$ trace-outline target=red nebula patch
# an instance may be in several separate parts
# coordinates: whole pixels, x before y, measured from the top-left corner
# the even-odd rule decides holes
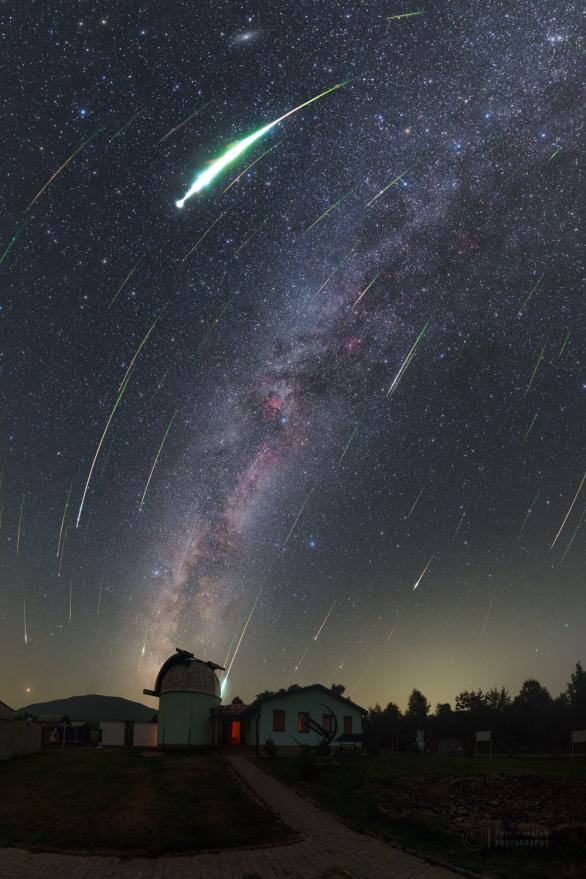
[[[263,404],[262,411],[262,417],[264,421],[272,421],[279,417],[281,410],[281,401],[277,398],[273,396],[268,398]]]
[[[342,349],[345,354],[351,355],[355,354],[359,351],[362,341],[362,340],[354,336],[350,336],[342,340],[341,345]]]

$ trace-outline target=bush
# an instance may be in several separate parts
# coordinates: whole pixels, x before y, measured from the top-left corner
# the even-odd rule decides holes
[[[312,748],[308,743],[302,745],[302,752],[299,765],[299,776],[301,780],[310,781],[315,779],[319,774],[319,770],[316,764]]]
[[[276,757],[277,749],[276,745],[274,741],[270,735],[265,739],[264,750],[267,757],[273,759]]]

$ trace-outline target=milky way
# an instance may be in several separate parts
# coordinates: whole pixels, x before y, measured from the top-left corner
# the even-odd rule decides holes
[[[579,578],[586,548],[578,525],[586,500],[580,493],[555,546],[549,549],[578,490],[586,466],[584,398],[583,73],[582,13],[541,3],[446,2],[422,15],[398,18],[414,9],[321,2],[260,5],[169,3],[162,10],[63,3],[58,11],[3,5],[2,200],[0,282],[3,474],[0,528],[1,589],[0,654],[10,704],[19,705],[28,686],[35,700],[95,691],[139,698],[175,644],[218,663],[234,659],[227,693],[249,699],[266,687],[327,680],[344,659],[340,677],[360,704],[403,700],[415,685],[435,704],[468,687],[516,686],[528,675],[560,689],[580,654],[580,625],[586,605]],[[181,210],[175,206],[199,172],[240,139],[346,79],[351,81],[277,125]],[[131,378],[102,443],[76,529],[88,472],[127,373]],[[297,672],[296,662],[333,604],[331,616]],[[26,587],[27,644],[20,628]]]

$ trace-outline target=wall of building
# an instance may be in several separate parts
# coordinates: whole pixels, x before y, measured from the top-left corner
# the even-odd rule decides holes
[[[31,722],[19,721],[10,721],[0,720],[0,760],[30,754],[41,750],[41,726]]]
[[[157,723],[143,723],[135,722],[134,725],[133,746],[144,747],[157,747]]]
[[[101,721],[99,727],[102,733],[101,742],[102,746],[124,746],[127,744],[128,734],[126,722]]]
[[[211,708],[216,708],[220,703],[220,698],[210,694],[182,692],[162,693],[159,699],[158,726],[157,743],[159,747],[212,747],[214,743],[214,725],[210,712]]]
[[[310,713],[311,718],[322,725],[323,714],[333,714],[338,720],[338,729],[335,738],[343,734],[344,730],[343,716],[352,717],[352,732],[358,734],[362,732],[362,718],[358,710],[318,689],[311,689],[298,693],[293,693],[261,703],[259,726],[259,742],[261,755],[266,738],[270,735],[277,746],[282,756],[299,752],[299,745],[295,742],[317,745],[322,738],[314,732],[298,733],[298,716],[300,712]],[[273,732],[273,710],[285,710],[285,732]],[[252,729],[248,740],[252,743]]]

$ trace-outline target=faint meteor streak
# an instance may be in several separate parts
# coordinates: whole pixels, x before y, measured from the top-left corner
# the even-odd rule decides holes
[[[26,226],[30,220],[27,219],[20,227],[16,233],[12,240],[0,258],[0,263],[1,265],[6,256],[16,241],[20,234]]]
[[[536,495],[526,516],[524,521],[519,532],[520,533],[521,533],[526,523],[529,516],[530,515],[535,504],[543,487],[544,483],[540,486]]]
[[[140,673],[140,668],[142,659],[144,656],[146,647],[146,643],[150,629],[150,625],[146,631],[142,648],[139,660],[138,669],[138,673]]]
[[[146,254],[144,252],[139,259],[133,267],[121,285],[113,299],[109,304],[108,309],[110,309],[116,300],[119,294],[140,263],[143,259]]]
[[[460,529],[469,507],[476,490],[476,486],[474,486],[472,492],[464,510],[464,512],[460,520],[452,540],[453,543]]]
[[[23,493],[21,506],[20,513],[18,529],[17,544],[17,557],[18,555],[19,549],[19,545],[21,530],[21,523],[22,519],[24,502],[25,498],[25,493]]]
[[[24,641],[26,645],[28,642],[26,624],[26,592],[24,592],[23,598],[23,602],[24,624]]]
[[[334,607],[337,602],[337,598],[334,602],[322,624],[315,637],[314,640],[317,640],[319,635],[325,624]]]
[[[207,103],[202,107],[197,110],[177,126],[170,131],[158,141],[154,145],[158,145],[171,135],[178,130],[185,124],[209,106],[215,99],[215,96]]]
[[[223,195],[229,189],[251,168],[266,155],[280,144],[275,144],[265,151],[237,176],[222,193]]]
[[[330,212],[336,207],[340,204],[350,195],[356,190],[356,185],[347,193],[342,197],[334,204],[330,207],[309,227],[304,231],[300,237],[302,238]]]
[[[76,524],[76,528],[78,528],[85,498],[94,467],[106,434],[114,414],[132,376],[132,371],[128,376],[110,415],[91,466],[89,475],[87,480],[79,510]]]
[[[562,524],[550,548],[550,551],[555,544],[563,528],[579,494],[581,490],[583,484],[586,478],[586,472],[585,472],[575,497]]]
[[[386,20],[391,20],[400,19],[406,17],[417,16],[421,14],[425,14],[428,10],[421,10],[423,11],[419,11],[410,13],[401,14],[389,17],[388,16]]]
[[[97,609],[97,616],[99,616],[99,611],[100,607],[101,597],[103,585],[104,578],[103,576],[102,581],[100,587],[99,597]]]
[[[69,502],[69,500],[74,480],[72,477],[72,479],[66,501],[64,512],[62,519],[59,537],[57,553],[56,552],[57,558],[59,555],[62,533]]]
[[[107,452],[102,469],[100,472],[100,479],[102,475],[110,453],[118,432],[120,428],[118,427],[115,432],[114,435]]]
[[[418,346],[422,337],[426,331],[433,317],[433,315],[428,320],[418,337],[409,353],[405,359],[398,372],[386,395],[387,398],[394,393],[398,385],[416,352]]]
[[[455,364],[459,358],[463,350],[470,335],[470,331],[466,336],[462,345],[459,350],[456,358],[454,362]]]
[[[268,221],[274,214],[270,214],[254,231],[236,251],[235,250],[234,258],[236,258],[242,249],[249,243]]]
[[[361,682],[366,675],[368,671],[372,665],[374,661],[374,658],[370,663],[369,665],[360,679],[350,692],[352,694],[354,690],[358,687]]]
[[[295,668],[295,672],[297,671],[303,660],[311,645],[311,642],[310,642],[303,654],[299,662]]]
[[[540,410],[540,408],[539,407],[532,421],[526,434],[524,438],[524,442],[526,441],[529,434],[539,414]]]
[[[152,331],[165,310],[167,306],[165,305],[155,320],[141,343],[130,364],[118,390],[120,391],[135,362],[138,355],[143,346],[148,339]]]
[[[144,108],[137,113],[126,123],[123,126],[111,139],[110,137],[110,142],[117,138],[133,121],[141,115],[148,109],[150,105],[146,105],[148,106]]]
[[[69,613],[69,621],[71,624],[72,614],[72,578],[71,576],[70,583],[70,592]]]
[[[520,310],[517,315],[520,316],[524,309],[527,303],[541,282],[545,274],[545,271],[539,279],[527,297]]]
[[[409,166],[409,168],[396,178],[382,190],[369,202],[364,206],[369,207],[373,203],[393,185],[401,179],[407,173],[416,165]]]
[[[325,91],[319,95],[307,101],[240,141],[219,158],[207,169],[198,176],[184,197],[176,202],[177,207],[182,208],[186,200],[212,182],[219,173],[236,159],[249,147],[282,121],[315,101],[352,81],[349,79]]]
[[[111,123],[107,123],[107,125],[99,129],[86,140],[60,167],[52,176],[38,193],[29,205],[26,211],[28,211],[51,182],[70,161],[96,136]]]
[[[287,641],[280,655],[281,658],[283,654],[284,653],[286,648],[290,642],[291,640],[291,636]]]
[[[329,685],[336,672],[340,670],[342,667],[347,658],[348,658],[349,654],[347,654],[344,658],[342,662],[339,666],[337,664],[335,669],[327,683]]]
[[[331,279],[349,258],[355,250],[357,246],[361,243],[361,238],[353,247],[344,258],[322,285],[317,292],[312,298],[311,301],[315,299],[328,283]]]
[[[197,242],[186,255],[183,259],[184,262],[204,239],[207,235],[218,222],[228,213],[230,209],[225,211],[214,221]]]
[[[497,592],[498,582],[493,592],[488,610],[482,629],[479,638],[479,645],[487,622],[492,606],[495,594]]]
[[[530,381],[525,392],[526,395],[530,388],[538,368],[550,338],[551,334],[551,329],[543,347],[540,354],[535,368]]]
[[[355,308],[356,306],[360,301],[366,293],[375,282],[379,276],[380,276],[381,272],[379,272],[360,295],[352,307]]]
[[[189,546],[190,545],[192,536],[196,526],[195,524],[192,530],[189,535],[187,543],[182,558],[181,562],[179,566],[179,571],[180,571],[183,565]]]
[[[559,360],[569,338],[573,325],[573,323],[565,339],[557,359]]]
[[[401,615],[400,613],[387,639],[387,641],[390,640],[391,637],[393,633],[396,628],[401,617]]]
[[[293,532],[300,517],[307,503],[317,484],[319,477],[318,477],[315,482],[313,486],[309,492],[301,508],[285,541],[280,551],[281,552],[283,551],[290,537]]]
[[[417,504],[425,489],[431,478],[431,476],[430,476],[423,487],[411,509],[407,517],[408,519],[415,508]]]
[[[224,314],[227,310],[234,299],[238,293],[238,291],[236,291],[231,298],[227,304],[222,310],[219,316],[214,322],[206,335],[203,340],[199,345],[197,353],[200,351],[204,344],[207,340],[211,333],[218,324]]]
[[[152,476],[164,444],[172,425],[178,411],[178,408],[177,408],[169,424],[159,449],[152,468],[140,503],[138,513],[140,513]]]
[[[435,556],[435,552],[434,554],[430,559],[421,575],[418,580],[414,586],[412,591],[415,591],[422,579],[430,565],[432,561]]]
[[[561,566],[570,548],[578,530],[586,512],[586,506],[581,516],[568,546],[560,563],[560,567]]]
[[[338,463],[341,463],[361,423],[369,407],[374,395],[375,391],[373,391],[358,421],[343,452],[340,458]]]
[[[443,485],[447,480],[451,472],[455,465],[455,461],[450,467],[447,473],[442,482]]]

